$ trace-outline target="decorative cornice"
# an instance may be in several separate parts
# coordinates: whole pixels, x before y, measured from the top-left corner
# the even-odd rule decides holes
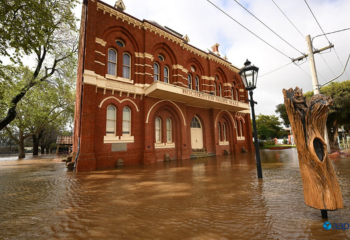
[[[232,71],[238,73],[240,69],[236,67],[230,63],[219,57],[209,53],[207,53],[192,46],[186,43],[183,39],[172,34],[153,25],[145,21],[141,21],[132,17],[128,16],[122,12],[98,2],[97,3],[97,9],[101,9],[105,14],[106,12],[117,19],[121,18],[122,22],[126,21],[127,23],[139,28],[140,29],[142,28],[151,32],[153,32],[166,39],[180,45],[184,49],[204,58],[211,60],[229,68]]]

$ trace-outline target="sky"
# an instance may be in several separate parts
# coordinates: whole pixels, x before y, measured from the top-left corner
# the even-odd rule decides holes
[[[304,93],[313,89],[311,78],[309,61],[305,60],[296,65],[290,60],[308,52],[307,43],[305,39],[307,35],[314,37],[323,33],[304,0],[296,0],[290,1],[282,0],[215,0],[210,1],[252,32],[280,51],[280,53],[262,41],[216,8],[208,0],[123,0],[126,7],[125,12],[141,20],[153,20],[184,35],[188,35],[190,39],[190,44],[202,50],[210,49],[216,42],[220,44],[219,51],[222,56],[227,55],[229,62],[238,67],[242,67],[247,58],[255,65],[259,67],[259,74],[257,82],[257,87],[254,91],[254,100],[259,103],[255,107],[256,114],[275,115],[276,105],[283,103],[282,89],[294,88],[297,86],[303,89]],[[335,46],[332,50],[325,51],[321,54],[315,54],[316,65],[319,83],[322,84],[336,77],[342,72],[350,52],[350,30],[327,35],[328,39]],[[306,0],[321,27],[325,33],[350,28],[349,0]],[[313,48],[320,49],[329,45],[328,40],[323,36],[313,39]],[[266,25],[281,37],[281,39],[240,6],[237,1],[246,8]],[[347,66],[346,71],[337,81],[342,81],[350,79],[350,66]],[[81,11],[81,4],[75,8],[76,16],[80,19]],[[103,0],[108,4],[114,6],[116,0]],[[273,71],[285,65],[288,65],[276,71]]]

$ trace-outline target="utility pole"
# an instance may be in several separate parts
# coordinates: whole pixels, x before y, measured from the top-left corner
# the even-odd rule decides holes
[[[309,54],[299,57],[300,58],[293,59],[293,62],[302,60],[303,59],[307,57],[309,57],[310,70],[311,74],[314,95],[319,94],[320,94],[320,86],[318,82],[317,74],[314,56],[315,53],[319,53],[327,49],[332,48],[335,46],[332,44],[326,47],[319,50],[313,51],[312,46],[311,38],[310,35],[307,35],[306,38]],[[331,151],[329,144],[329,140],[328,135],[327,128],[325,125],[324,135],[324,139],[326,143],[327,147],[327,152],[330,153]]]

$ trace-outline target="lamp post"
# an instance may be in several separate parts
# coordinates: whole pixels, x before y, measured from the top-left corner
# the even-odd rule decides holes
[[[255,117],[254,104],[258,104],[253,99],[253,91],[256,87],[259,68],[253,65],[250,65],[251,63],[248,59],[247,60],[244,64],[244,66],[239,73],[243,81],[246,90],[249,91],[250,99],[251,100],[247,99],[247,100],[250,104],[251,108],[253,124],[254,136],[255,149],[256,157],[256,161],[258,178],[262,178],[262,174],[261,163],[260,159],[259,146],[257,134]]]

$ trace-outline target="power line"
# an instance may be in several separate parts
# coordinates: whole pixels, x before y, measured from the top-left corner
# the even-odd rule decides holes
[[[236,0],[234,1],[238,4],[250,14],[262,24],[271,31],[277,36],[291,47],[303,55],[304,54],[289,43],[274,31],[264,23],[258,18],[242,5]]]
[[[271,1],[276,5],[276,6],[288,20],[300,34],[305,41],[305,37],[304,36],[292,22],[281,9],[275,2],[274,0]]]
[[[342,67],[343,69],[344,67],[334,47],[334,51]],[[350,79],[349,76],[345,70],[346,76],[347,74],[348,79]]]
[[[310,79],[312,77],[304,71],[299,65],[297,65]]]
[[[292,63],[294,62],[291,62],[287,64],[274,70],[260,76],[258,77],[260,78],[274,72],[287,66],[291,64]]]
[[[331,44],[329,40],[323,30],[317,19],[311,9],[306,0],[304,0],[309,9],[318,25],[326,38],[329,44]]]
[[[344,31],[349,30],[350,30],[350,28],[345,28],[347,29],[344,29],[332,32],[319,35],[316,36],[312,38],[312,42],[314,38],[321,36],[332,34]]]
[[[242,27],[258,38],[265,43],[283,55],[291,60],[291,58],[276,48],[270,44],[268,43],[257,35],[243,25],[229,15],[224,11],[217,6],[209,0],[206,0],[219,10],[234,21]]]

